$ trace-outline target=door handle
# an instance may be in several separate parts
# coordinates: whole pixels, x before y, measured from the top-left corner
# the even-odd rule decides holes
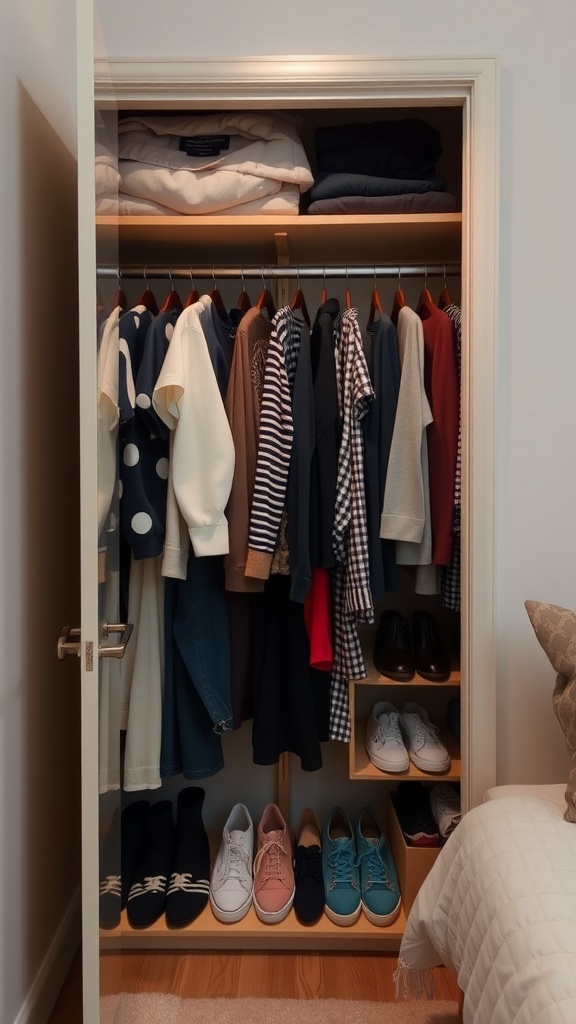
[[[119,623],[115,624],[103,624],[102,629],[103,636],[107,637],[112,633],[117,633],[123,638],[120,643],[113,645],[109,645],[99,644],[98,653],[99,658],[108,657],[120,659],[124,656],[133,628],[133,624],[129,623]]]
[[[64,660],[67,655],[75,655],[80,658],[81,653],[80,628],[65,626],[60,633],[57,642],[57,656],[59,660]]]
[[[133,623],[103,624],[102,633],[105,638],[114,633],[118,633],[123,638],[120,643],[112,645],[99,644],[98,654],[99,658],[107,657],[120,659],[124,656],[133,628]],[[64,626],[58,638],[57,645],[57,658],[63,661],[66,656],[71,655],[81,656],[81,630],[77,627]]]

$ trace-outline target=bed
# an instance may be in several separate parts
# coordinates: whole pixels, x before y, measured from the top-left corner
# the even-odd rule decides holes
[[[564,819],[566,809],[565,784],[554,786],[500,786],[487,792],[484,803],[467,813],[441,852],[417,896],[409,916],[400,951],[396,980],[401,995],[425,992],[430,983],[430,967],[443,964],[454,971],[463,994],[461,1009],[463,1024],[576,1024],[576,824]]]

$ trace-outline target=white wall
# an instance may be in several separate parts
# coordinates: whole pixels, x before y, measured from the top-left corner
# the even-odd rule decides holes
[[[497,418],[498,453],[496,478],[498,669],[498,775],[501,782],[563,779],[566,761],[550,702],[554,675],[533,636],[522,603],[529,597],[576,608],[576,552],[575,548],[576,456],[576,345],[573,331],[576,260],[576,144],[572,127],[576,76],[576,6],[567,0],[554,3],[554,16],[549,18],[539,0],[486,0],[481,4],[437,0],[432,6],[423,0],[375,4],[370,0],[333,0],[329,7],[317,0],[295,0],[281,7],[257,0],[229,3],[216,15],[210,6],[191,5],[185,0],[165,0],[160,15],[155,0],[99,0],[103,31],[100,51],[116,57],[217,58],[232,56],[331,54],[388,57],[500,55],[502,71],[500,342]]]
[[[0,537],[0,876],[3,880],[0,937],[0,1021],[41,1022],[62,977],[53,956],[67,928],[61,929],[79,882],[78,673],[76,665],[56,662],[56,636],[63,625],[78,618],[77,371],[75,197],[75,13],[73,0],[28,0],[0,5],[0,121]]]

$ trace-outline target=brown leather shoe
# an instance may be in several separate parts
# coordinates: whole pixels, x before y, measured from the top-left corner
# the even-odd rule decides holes
[[[396,611],[391,610],[382,613],[374,644],[373,659],[374,664],[379,673],[395,681],[409,681],[413,678],[415,671],[414,661],[411,644],[410,630],[407,621]]]
[[[412,614],[410,624],[415,671],[425,679],[435,682],[442,682],[449,679],[451,672],[450,660],[440,636],[437,624],[430,613],[423,611],[419,611]]]

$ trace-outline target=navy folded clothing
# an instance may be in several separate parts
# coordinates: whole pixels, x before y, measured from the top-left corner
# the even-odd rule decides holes
[[[382,177],[360,174],[339,172],[318,175],[310,191],[310,196],[313,201],[351,196],[363,196],[370,197],[389,196],[403,194],[419,194],[432,191],[438,192],[445,191],[446,185],[445,178],[435,177],[428,179],[409,179]]]
[[[385,177],[423,179],[435,176],[435,165],[442,152],[440,133],[423,120],[416,118],[407,118],[393,121],[381,121],[317,127],[315,134],[315,143],[318,172],[348,172]]]
[[[421,194],[398,195],[377,197],[355,196],[345,196],[313,202],[307,209],[307,214],[312,215],[369,214],[442,213],[451,213],[460,211],[460,205],[454,196],[445,192],[429,192]]]

